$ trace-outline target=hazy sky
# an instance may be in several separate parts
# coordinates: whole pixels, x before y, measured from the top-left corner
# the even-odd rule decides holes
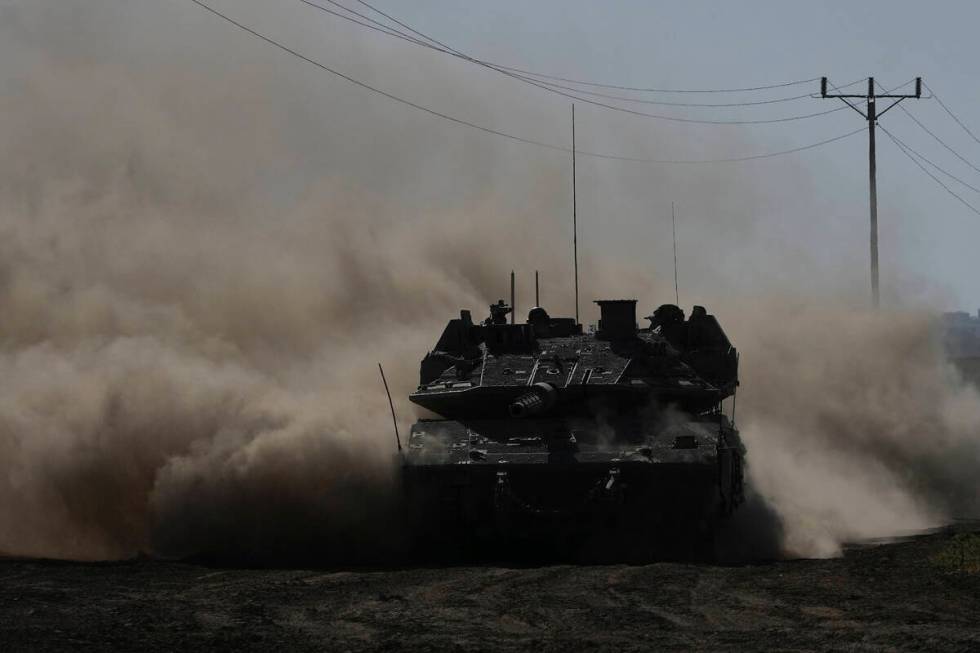
[[[980,133],[979,47],[975,27],[980,12],[973,2],[799,2],[775,1],[729,2],[583,2],[579,1],[467,3],[427,0],[405,3],[377,0],[376,6],[455,47],[501,63],[564,76],[648,87],[713,88],[743,87],[826,75],[839,85],[871,74],[890,88],[919,74],[975,133]],[[900,255],[921,274],[954,290],[954,301],[971,310],[980,306],[976,243],[980,242],[980,219],[923,174],[879,130],[879,185],[883,264]],[[835,210],[854,220],[857,236],[867,224],[867,137],[863,134],[815,151],[792,155],[804,162],[819,192],[835,199]],[[861,117],[848,109],[828,116],[778,125],[674,128],[679,134],[736,134],[752,141],[740,152],[786,149],[861,127]],[[935,142],[897,108],[881,119],[884,126],[940,166],[977,186],[980,176]],[[933,100],[907,101],[905,106],[964,157],[980,165],[980,146],[959,129]],[[806,114],[832,107],[832,101],[816,99],[774,105],[770,108],[699,110],[697,116],[728,118]],[[631,155],[686,158],[702,156],[676,143],[669,151],[626,152]],[[589,122],[621,120],[599,109],[580,107]],[[980,194],[950,183],[968,202],[980,207]],[[762,177],[786,158],[763,164],[745,164]],[[541,103],[554,106],[559,120],[564,100],[541,93]],[[818,90],[796,86],[761,98]],[[670,108],[646,107],[654,113],[673,113]],[[694,179],[702,170],[688,167],[684,172]],[[507,125],[520,132],[519,118]]]
[[[230,118],[202,132],[201,148],[215,152],[232,137],[243,140],[256,167],[242,188],[264,187],[267,201],[295,196],[316,179],[339,176],[411,211],[464,209],[466,198],[488,195],[501,211],[534,209],[567,220],[570,166],[566,155],[485,135],[408,108],[331,76],[217,19],[187,0],[159,3],[77,2],[70,13],[65,4],[10,1],[0,3],[10,48],[27,43],[29,49],[8,52],[0,72],[10,78],[32,74],[33,57],[74,61],[80,85],[88,62],[130,77],[167,120],[190,125],[203,112]],[[701,88],[753,86],[826,76],[839,85],[873,74],[887,88],[921,75],[963,121],[980,134],[976,3],[815,2],[470,2],[374,0],[372,4],[460,50],[503,64],[571,77],[638,86]],[[579,159],[579,203],[584,259],[599,253],[648,258],[659,276],[669,270],[669,202],[679,205],[682,275],[692,293],[725,293],[782,279],[785,291],[820,280],[825,289],[855,298],[868,295],[867,136],[863,133],[824,147],[763,161],[707,166],[670,166]],[[476,66],[353,26],[295,0],[207,0],[212,6],[323,63],[407,99],[485,126],[560,145],[568,145],[569,101]],[[879,131],[879,186],[883,299],[887,304],[910,303],[975,310],[980,304],[975,261],[980,219],[921,172]],[[631,156],[673,159],[728,157],[793,148],[862,128],[863,120],[849,109],[806,120],[753,126],[692,125],[628,116],[579,103],[579,148]],[[711,109],[638,106],[654,113],[713,119],[775,118],[833,109],[840,101],[807,98],[763,107]],[[940,166],[979,187],[980,176],[927,135],[896,108],[881,120],[883,125]],[[933,99],[903,104],[964,157],[980,165],[980,145],[964,133]],[[671,95],[655,99],[757,100],[819,91],[816,83],[742,95]],[[964,199],[980,207],[980,194],[949,181]],[[269,114],[290,127],[267,137]],[[567,247],[568,234],[562,230],[553,246]],[[352,0],[342,2],[363,12],[370,11]]]

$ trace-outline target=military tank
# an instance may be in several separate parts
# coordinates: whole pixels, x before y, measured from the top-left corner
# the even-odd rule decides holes
[[[722,412],[722,401],[737,392],[739,355],[713,315],[696,305],[688,318],[677,305],[660,305],[644,328],[637,327],[635,299],[596,300],[601,315],[597,325],[586,332],[574,318],[551,317],[543,307],[532,307],[524,323],[515,323],[504,300],[490,306],[490,317],[476,324],[467,310],[449,321],[433,350],[421,361],[419,386],[409,400],[436,415],[413,424],[402,459],[403,478],[420,544],[428,549],[493,550],[544,551],[603,557],[711,557],[716,529],[743,501],[743,446],[733,422]]]

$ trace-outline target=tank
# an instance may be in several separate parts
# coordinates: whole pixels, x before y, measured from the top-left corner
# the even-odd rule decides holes
[[[403,478],[421,546],[464,551],[548,551],[561,556],[656,558],[713,556],[715,531],[743,503],[743,446],[734,424],[722,411],[722,401],[735,394],[738,383],[738,353],[715,318],[696,305],[688,318],[677,305],[662,305],[638,328],[635,299],[597,300],[601,316],[597,325],[586,332],[574,318],[551,317],[543,307],[532,307],[524,324],[507,320],[512,308],[502,301],[490,306],[490,317],[476,324],[466,309],[448,323],[435,346],[421,361],[419,386],[409,399],[434,415],[414,423],[402,459]]]

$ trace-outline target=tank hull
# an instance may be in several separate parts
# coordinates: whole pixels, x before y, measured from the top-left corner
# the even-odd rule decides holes
[[[737,432],[719,419],[678,423],[654,433],[632,431],[632,438],[613,438],[617,446],[607,445],[608,429],[630,430],[628,425],[592,424],[546,421],[463,424],[442,419],[416,424],[402,469],[412,528],[419,550],[438,558],[483,557],[629,560],[711,557],[712,536],[717,526],[741,501],[741,452]],[[536,437],[528,433],[548,433],[551,437]],[[565,434],[571,435],[575,442],[571,446]]]

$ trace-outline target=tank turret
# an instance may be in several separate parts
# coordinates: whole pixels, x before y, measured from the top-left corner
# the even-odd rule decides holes
[[[491,318],[474,326],[467,310],[448,324],[436,346],[422,361],[419,388],[409,399],[444,417],[460,418],[521,416],[541,403],[565,415],[596,415],[597,411],[669,405],[692,414],[704,413],[734,393],[737,382],[737,353],[715,318],[696,306],[688,320],[677,306],[663,305],[650,318],[651,326],[641,329],[636,324],[636,300],[597,300],[601,313],[596,331],[587,334],[570,318],[551,318],[543,308],[533,308],[524,324],[507,324],[505,316],[509,307],[501,302],[491,306]],[[550,389],[545,400],[538,389],[543,384]]]

